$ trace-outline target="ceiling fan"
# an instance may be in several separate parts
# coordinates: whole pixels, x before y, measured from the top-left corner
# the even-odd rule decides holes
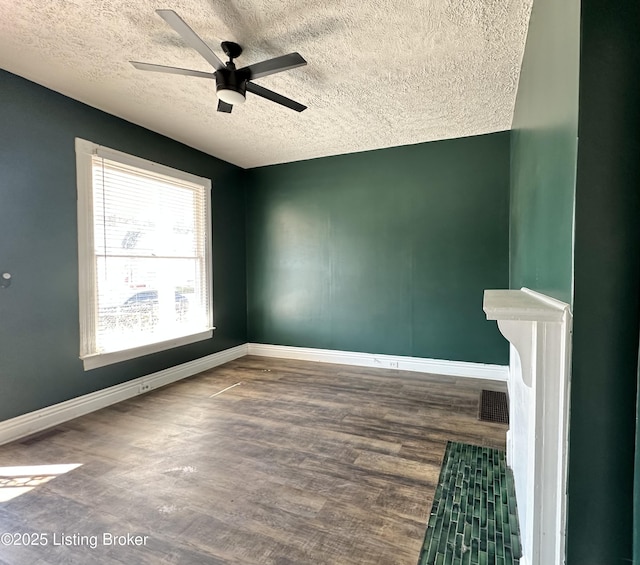
[[[243,52],[241,46],[234,42],[224,41],[221,44],[222,49],[229,58],[229,62],[223,63],[205,42],[172,10],[156,10],[157,14],[161,17],[180,35],[187,45],[199,52],[216,70],[212,73],[135,61],[130,61],[133,66],[139,70],[152,71],[198,77],[202,78],[215,79],[218,102],[217,111],[231,113],[233,105],[244,103],[247,91],[282,105],[298,112],[305,110],[306,106],[250,81],[305,65],[307,61],[297,52],[277,57],[237,69],[233,61]]]

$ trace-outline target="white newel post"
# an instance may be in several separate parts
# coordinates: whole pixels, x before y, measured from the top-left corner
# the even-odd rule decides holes
[[[523,553],[520,565],[565,565],[566,498],[571,338],[572,318],[569,305],[523,287],[521,290],[485,290],[483,308],[489,320],[496,320],[500,331],[510,343],[510,367],[508,383],[510,428],[507,437],[507,462],[514,474]]]

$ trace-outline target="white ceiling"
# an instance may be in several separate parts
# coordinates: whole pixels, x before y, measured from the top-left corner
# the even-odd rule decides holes
[[[511,128],[516,91],[532,0],[55,0],[0,0],[0,67],[83,102],[245,168],[311,158],[499,131]],[[212,67],[155,13],[155,9],[173,9],[225,60],[219,44],[223,39],[239,42],[245,51],[237,61],[239,67],[297,50],[309,65],[260,79],[256,83],[309,106],[301,114],[248,93],[245,105],[235,106],[231,114],[216,113],[215,80],[139,71],[127,62],[133,60],[212,72]]]

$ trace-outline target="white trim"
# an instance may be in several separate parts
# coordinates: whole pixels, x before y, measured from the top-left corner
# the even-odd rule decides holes
[[[176,347],[212,338],[214,328],[210,329],[211,330],[179,337],[164,341],[151,343],[141,346],[118,351],[98,354],[82,357],[83,365],[85,371],[135,358]]]
[[[211,192],[211,180],[188,172],[177,169],[152,161],[103,146],[94,143],[80,138],[76,138],[76,148],[85,153],[95,154],[98,157],[117,162],[127,166],[141,169],[145,169],[163,175],[176,178],[191,183],[196,186],[204,185]]]
[[[204,219],[205,225],[205,248],[204,252],[206,273],[205,280],[209,288],[208,293],[208,302],[207,306],[208,314],[208,323],[209,327],[215,330],[214,319],[213,268],[213,260],[212,256],[213,252],[213,212],[211,196],[212,190],[212,181],[209,179],[203,179],[205,188],[205,215]]]
[[[94,238],[94,224],[92,191],[88,188],[92,186],[91,148],[95,145],[90,142],[79,138],[75,138],[77,186],[77,212],[79,284],[78,292],[80,343],[80,353],[84,350],[91,351],[95,350],[95,336],[93,330],[95,326],[95,309],[91,307],[89,301],[83,298],[95,295],[96,282],[95,277],[95,269],[82,268],[86,265],[90,265],[93,260]]]
[[[4,421],[0,423],[0,445],[7,443],[38,432],[102,408],[191,376],[241,357],[247,354],[247,344],[243,344],[195,360],[120,384],[85,395],[26,414]]]
[[[491,290],[485,291],[483,307],[488,320],[525,320],[539,322],[561,322],[565,311],[566,304],[555,299],[523,287],[519,290]]]
[[[499,330],[510,343],[510,378],[508,384],[510,403],[510,429],[507,442],[507,459],[514,476],[523,555],[520,562],[532,565],[563,565],[566,561],[566,538],[567,472],[570,384],[571,372],[571,339],[572,315],[568,304],[522,287],[518,290],[485,290],[483,306],[488,319],[497,321]]]
[[[394,369],[452,376],[494,380],[507,382],[509,371],[508,366],[457,361],[378,354],[286,346],[265,344],[248,343],[248,354],[253,355],[342,364],[380,368]]]

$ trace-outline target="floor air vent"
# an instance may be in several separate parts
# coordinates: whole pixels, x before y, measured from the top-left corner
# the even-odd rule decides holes
[[[479,419],[482,421],[505,424],[509,424],[507,396],[506,393],[502,392],[486,390],[481,391]]]

